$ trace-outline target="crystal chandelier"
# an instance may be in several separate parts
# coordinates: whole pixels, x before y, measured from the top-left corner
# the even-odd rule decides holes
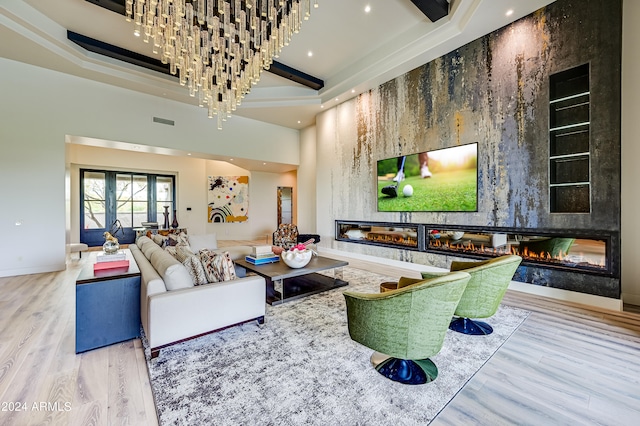
[[[299,33],[302,21],[309,18],[312,6],[310,0],[126,0],[126,20],[134,22],[134,33],[148,43],[153,43],[153,52],[160,55],[162,63],[169,64],[171,74],[178,74],[181,85],[187,86],[192,97],[198,93],[200,106],[207,107],[209,117],[217,116],[218,130],[240,103],[242,99],[259,80],[262,70],[268,68],[284,46],[288,45],[293,33]],[[316,0],[313,7],[319,7]]]

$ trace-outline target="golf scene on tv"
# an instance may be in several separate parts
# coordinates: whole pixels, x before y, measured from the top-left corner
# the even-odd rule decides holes
[[[413,212],[433,211],[438,212],[477,212],[477,182],[478,178],[477,163],[477,143],[469,144],[381,160],[377,164],[378,211]]]

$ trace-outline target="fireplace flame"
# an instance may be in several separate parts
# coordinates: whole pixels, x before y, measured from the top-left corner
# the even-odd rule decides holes
[[[576,261],[576,259],[585,259],[586,257],[581,253],[577,256],[569,256],[569,253],[561,251],[555,256],[546,251],[541,252],[537,252],[530,250],[526,247],[521,250],[515,245],[509,245],[501,247],[487,247],[483,244],[477,245],[470,241],[453,244],[448,240],[443,242],[439,239],[430,240],[429,245],[434,248],[457,252],[483,254],[490,254],[496,256],[511,254],[520,256],[525,260],[536,262],[540,262],[563,265],[568,267],[580,263],[588,267],[606,269],[606,261],[602,259],[598,261]]]

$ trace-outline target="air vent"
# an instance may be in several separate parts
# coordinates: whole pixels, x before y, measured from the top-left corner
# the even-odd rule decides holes
[[[174,126],[175,124],[176,123],[172,120],[170,120],[162,118],[157,117],[153,117],[153,122],[167,125]]]

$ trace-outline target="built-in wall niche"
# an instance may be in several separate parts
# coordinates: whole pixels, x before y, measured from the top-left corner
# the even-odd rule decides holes
[[[590,213],[590,102],[589,63],[554,74],[550,76],[550,142],[549,173],[550,195],[550,212],[555,213]]]

